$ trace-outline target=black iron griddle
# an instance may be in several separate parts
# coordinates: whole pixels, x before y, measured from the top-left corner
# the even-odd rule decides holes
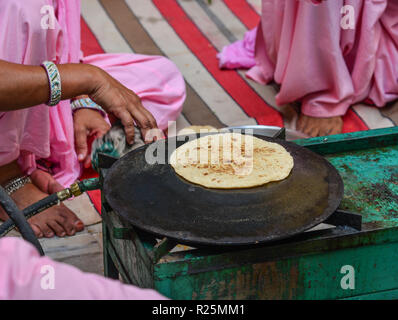
[[[233,189],[229,190],[209,189],[189,182],[177,175],[169,164],[148,164],[145,158],[145,154],[148,148],[160,150],[156,155],[161,158],[169,157],[176,147],[182,145],[186,141],[177,141],[168,145],[169,139],[159,141],[154,144],[144,146],[129,153],[120,159],[111,167],[104,180],[103,190],[107,201],[113,210],[134,226],[163,237],[164,236],[174,239],[181,243],[204,245],[248,245],[286,238],[302,232],[326,220],[338,207],[343,195],[343,182],[336,169],[324,158],[303,147],[286,141],[259,135],[253,135],[266,141],[279,143],[294,157],[294,166],[289,176],[283,180],[248,189]]]

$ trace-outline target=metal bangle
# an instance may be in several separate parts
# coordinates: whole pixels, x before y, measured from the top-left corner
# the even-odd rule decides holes
[[[20,177],[13,179],[7,183],[4,187],[5,191],[10,195],[12,194],[23,187],[24,186],[29,183],[32,183],[31,178],[28,176],[22,176],[24,177]]]
[[[48,77],[50,90],[50,97],[49,102],[46,104],[50,106],[54,106],[56,105],[60,102],[62,94],[61,87],[61,79],[59,71],[57,67],[54,62],[48,61],[44,61],[41,66],[45,69]]]

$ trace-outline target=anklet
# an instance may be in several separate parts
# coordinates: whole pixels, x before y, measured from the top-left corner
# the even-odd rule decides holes
[[[23,187],[24,186],[29,183],[32,183],[31,178],[28,176],[25,176],[21,177],[13,179],[7,183],[4,187],[5,191],[10,195],[12,194]]]

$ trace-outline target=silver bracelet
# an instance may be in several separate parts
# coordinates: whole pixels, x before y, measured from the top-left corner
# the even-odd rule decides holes
[[[21,177],[13,179],[7,183],[4,187],[5,191],[10,195],[12,194],[23,187],[24,186],[29,183],[32,183],[31,178],[28,176],[25,176]]]
[[[48,77],[50,90],[50,98],[47,104],[47,105],[51,106],[55,106],[56,105],[60,102],[62,94],[61,87],[61,79],[60,74],[57,67],[54,62],[48,61],[44,61],[41,66],[45,69]]]
[[[86,108],[95,110],[99,111],[104,117],[106,114],[106,112],[97,104],[89,98],[84,98],[80,99],[76,99],[71,102],[71,107],[73,112],[80,109]]]

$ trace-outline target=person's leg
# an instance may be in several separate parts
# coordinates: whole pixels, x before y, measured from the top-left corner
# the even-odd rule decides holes
[[[342,131],[343,122],[342,117],[338,116],[339,117],[323,118],[319,118],[307,116],[303,114],[300,114],[297,123],[297,130],[302,132],[306,134],[311,137],[322,136],[337,134],[341,133]]]
[[[64,205],[60,204],[61,205],[53,207],[27,220],[38,237],[52,237],[55,235],[62,237],[68,235],[74,235],[77,231],[81,231],[84,227],[83,223],[68,209]],[[35,202],[44,198],[53,192],[46,193],[40,190],[36,185],[38,183],[43,183],[43,188],[45,187],[54,192],[57,187],[55,183],[51,180],[51,176],[47,177],[42,176],[42,174],[49,175],[40,170],[36,170],[31,176],[33,183],[29,183],[20,189],[11,194],[11,198],[15,201],[17,205],[22,210]],[[24,175],[16,161],[0,166],[0,184],[3,185],[14,178]],[[6,221],[9,218],[5,212],[0,208],[0,220]],[[53,185],[47,183],[49,182],[54,183]]]
[[[301,115],[297,124],[298,129],[310,135],[322,135],[341,132],[341,116],[345,114],[351,103],[354,95],[354,90],[349,69],[344,59],[344,50],[348,49],[353,40],[348,41],[345,48],[341,48],[341,35],[342,29],[340,25],[341,16],[340,11],[344,4],[344,0],[326,1],[318,5],[313,4],[309,1],[291,1],[263,0],[263,8],[261,24],[258,30],[256,45],[256,61],[263,74],[263,78],[269,80],[272,74],[275,81],[280,84],[280,89],[275,101],[280,105],[288,104],[297,101],[302,102]],[[359,12],[359,5],[355,4],[355,8]]]
[[[55,181],[50,175],[36,169],[36,158],[48,158],[52,153],[49,111],[49,107],[42,105],[28,109],[4,113],[0,113],[0,181],[2,185],[15,178],[31,173],[34,184],[28,184],[14,193],[12,197],[20,209],[24,208],[45,197],[55,190]],[[48,1],[42,0],[23,1],[19,0],[1,0],[0,5],[0,40],[3,45],[0,49],[0,58],[12,62],[26,64],[39,64],[43,61],[49,59],[48,55],[55,46],[51,46],[51,40],[55,43],[57,38],[56,34],[57,30],[45,30],[40,27],[41,15],[40,10],[42,6],[48,4]],[[69,209],[61,205],[43,212],[29,220],[37,236],[52,237],[55,233],[59,236],[70,235],[84,228],[83,223]],[[0,218],[2,220],[9,218],[1,211]],[[53,37],[48,37],[47,32],[51,32]],[[48,190],[39,190],[46,186]]]
[[[117,280],[108,279],[95,274],[85,273],[78,269],[70,265],[54,261],[47,257],[40,257],[36,249],[29,243],[21,239],[10,237],[8,238],[0,239],[0,300],[62,300],[66,299],[89,300],[124,300],[128,299],[147,300],[162,300],[167,299],[153,289],[144,289],[130,285],[126,285]],[[43,283],[49,285],[48,290],[43,289]],[[41,270],[49,270],[47,274],[43,274]],[[43,281],[44,277],[51,281]]]
[[[375,70],[373,79],[374,79],[369,95],[370,100],[377,106],[382,107],[387,103],[398,99],[398,16],[398,1],[388,1],[386,9],[380,19],[381,29],[380,41],[376,56]],[[360,80],[361,75],[358,71],[357,79]]]

